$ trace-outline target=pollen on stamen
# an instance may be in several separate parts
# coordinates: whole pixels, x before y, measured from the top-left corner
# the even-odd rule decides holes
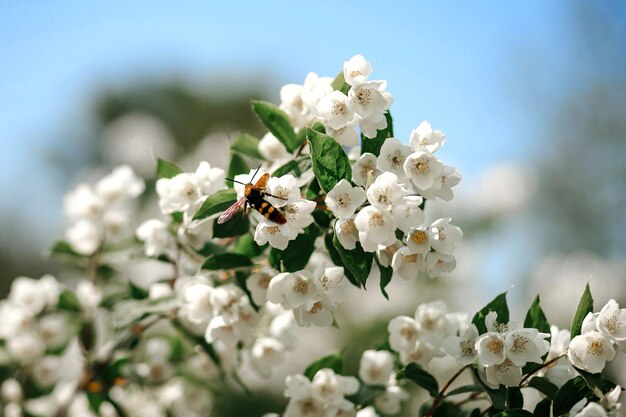
[[[321,302],[317,301],[319,302],[314,303],[312,307],[309,311],[312,314],[316,314],[321,311],[323,307],[322,306]]]
[[[418,254],[413,254],[409,255],[404,255],[403,258],[402,257],[404,263],[416,263],[418,258]]]
[[[306,294],[308,291],[309,285],[308,281],[301,279],[296,279],[294,283],[293,290],[295,292],[301,294]]]
[[[346,193],[341,193],[343,194],[339,194],[336,199],[337,203],[341,208],[345,208],[349,206],[351,202],[351,200],[348,194]]]
[[[419,159],[414,162],[413,167],[416,174],[420,175],[427,174],[429,171],[429,161],[426,159]]]
[[[602,325],[609,333],[614,334],[618,333],[622,326],[622,322],[619,321],[617,316],[613,315],[612,316],[601,319],[601,323]]]
[[[495,354],[498,354],[502,351],[503,347],[503,343],[501,339],[495,338],[492,337],[487,344],[487,350]]]
[[[356,231],[356,226],[354,220],[348,220],[341,225],[341,228],[342,232],[347,233],[352,233]]]
[[[421,230],[416,230],[418,231],[413,232],[410,238],[412,242],[413,242],[418,245],[422,244],[426,241],[428,236],[426,232]]]
[[[369,225],[373,227],[380,227],[384,226],[385,222],[382,214],[380,213],[373,213],[369,220]]]
[[[362,75],[362,73],[361,72],[357,70],[354,70],[350,72],[350,76],[354,78],[355,77],[360,76],[358,75]]]
[[[400,151],[397,151],[387,156],[388,161],[394,166],[402,166],[404,163],[406,158],[405,157]]]
[[[518,353],[524,352],[529,341],[526,337],[520,335],[516,335],[513,339],[513,343],[511,349],[513,352]]]
[[[358,103],[362,105],[370,104],[371,100],[371,96],[372,94],[370,90],[362,88],[358,90],[358,91],[355,95]]]
[[[604,347],[602,343],[598,341],[594,340],[589,343],[587,347],[587,353],[588,353],[594,356],[601,356],[604,352]]]
[[[460,342],[461,351],[464,357],[465,356],[472,356],[475,352],[474,343],[471,342],[473,341],[468,340],[464,340]]]
[[[347,106],[344,102],[338,101],[332,105],[331,112],[333,115],[338,116],[345,115],[347,112]]]

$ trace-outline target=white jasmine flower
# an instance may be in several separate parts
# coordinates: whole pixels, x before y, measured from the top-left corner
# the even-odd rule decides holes
[[[401,411],[401,403],[410,399],[410,396],[407,391],[396,385],[388,385],[386,388],[384,393],[375,398],[375,405],[380,411],[388,415],[395,415]]]
[[[3,325],[0,328],[0,338],[7,339],[12,337],[17,334],[30,330],[34,321],[34,317],[30,310],[24,307],[20,307],[12,302],[5,301],[0,303],[0,321]]]
[[[427,343],[418,340],[413,348],[406,351],[400,351],[400,362],[405,366],[410,363],[414,362],[426,369],[428,368],[431,360],[435,355],[435,352],[431,346]]]
[[[323,119],[325,124],[336,130],[345,126],[352,122],[355,116],[353,106],[350,100],[346,95],[339,91],[334,91],[322,98],[317,105],[317,114]]]
[[[319,101],[324,97],[330,94],[334,90],[332,86],[333,79],[329,77],[320,77],[315,73],[311,72],[306,75],[303,86],[302,100],[305,107],[311,112],[316,114]]]
[[[12,336],[12,337],[6,340],[6,349],[10,356],[18,361],[23,365],[30,365],[44,355],[46,347],[41,338],[35,331],[26,331]]]
[[[477,357],[477,353],[475,347],[478,336],[478,331],[475,325],[471,324],[458,336],[455,335],[449,336],[445,339],[442,346],[442,350],[456,359],[459,364],[464,365],[468,365],[474,362]]]
[[[380,155],[377,160],[377,168],[383,171],[387,171],[392,172],[399,177],[405,177],[404,164],[407,158],[411,153],[409,146],[402,144],[397,138],[389,138],[384,141],[380,151]]]
[[[110,210],[103,215],[102,224],[104,228],[104,234],[109,242],[117,240],[125,236],[129,229],[132,218],[132,212],[125,210]]]
[[[38,322],[38,332],[41,339],[48,348],[55,349],[63,346],[67,343],[69,336],[67,319],[62,315],[60,314],[44,315]]]
[[[311,385],[311,394],[313,399],[322,404],[326,410],[339,408],[345,400],[343,396],[353,394],[357,392],[359,387],[359,383],[357,379],[353,377],[347,377],[336,374],[332,369],[325,368],[318,371],[313,378]]]
[[[264,304],[267,298],[267,292],[271,279],[279,272],[269,267],[263,267],[262,269],[251,274],[246,281],[246,285],[251,294],[254,303],[259,306]]]
[[[429,252],[431,248],[430,243],[430,239],[428,231],[424,226],[419,228],[414,228],[409,231],[406,242],[407,246],[412,252],[417,253],[424,254]]]
[[[367,190],[366,194],[369,202],[374,206],[379,208],[388,210],[401,201],[405,193],[402,187],[398,182],[398,176],[391,172],[385,172],[378,176]]]
[[[362,409],[357,412],[356,417],[379,417],[374,407],[370,406],[369,406]]]
[[[267,296],[269,301],[276,304],[280,304],[287,309],[292,309],[303,305],[314,298],[317,292],[315,283],[307,271],[300,271],[293,273],[282,273],[277,275],[270,280]]]
[[[424,259],[423,255],[413,252],[410,248],[403,246],[396,251],[393,257],[391,265],[394,271],[404,280],[408,282],[413,281],[424,268],[423,263]]]
[[[64,211],[65,215],[72,219],[78,219],[82,218],[95,219],[101,215],[103,210],[103,202],[100,196],[86,183],[79,183],[75,189],[65,195],[64,200]]]
[[[372,69],[370,63],[361,55],[355,55],[349,60],[344,63],[343,70],[344,78],[347,84],[353,86],[365,82],[371,73]]]
[[[364,249],[369,252],[374,252],[377,248],[378,244],[384,244],[388,245],[394,243],[396,239],[395,234],[395,225],[390,215],[385,211],[373,206],[368,206],[359,211],[355,219],[355,224],[359,232],[359,237]]]
[[[325,200],[326,204],[336,217],[341,218],[348,218],[352,216],[358,207],[360,207],[365,201],[365,191],[360,187],[353,187],[349,182],[342,178],[327,194]]]
[[[419,190],[427,190],[435,185],[435,179],[441,175],[443,171],[443,164],[437,158],[426,152],[421,151],[417,151],[408,156],[404,164],[404,170],[406,175]]]
[[[241,340],[236,331],[236,327],[234,323],[225,320],[224,316],[216,316],[211,319],[205,333],[205,340],[209,343],[213,343],[219,340],[222,343],[228,348],[234,349],[239,341]]]
[[[33,379],[37,386],[44,389],[53,386],[60,379],[61,366],[62,364],[60,358],[56,356],[44,356],[35,363],[32,372]]]
[[[420,304],[416,310],[415,318],[418,329],[423,338],[429,342],[433,347],[437,348],[441,347],[445,338],[456,333],[458,329],[458,321],[453,315],[448,313],[447,305],[441,300]]]
[[[167,224],[163,221],[158,219],[151,219],[142,223],[136,230],[136,235],[138,239],[144,242],[144,250],[147,257],[155,257],[170,252],[175,246],[175,242],[173,238],[169,233]]]
[[[310,327],[311,324],[323,328],[332,326],[333,320],[332,307],[325,302],[320,300],[312,300],[303,305],[294,309],[294,317],[298,325],[304,327]]]
[[[102,293],[101,289],[97,287],[90,281],[82,280],[78,282],[76,289],[76,295],[82,308],[86,315],[90,316],[94,315],[102,300]]]
[[[379,245],[377,249],[377,254],[378,260],[381,266],[386,267],[391,266],[393,258],[398,249],[399,249],[405,246],[399,240],[395,240],[397,241],[393,244],[385,246],[386,245]]]
[[[116,204],[123,200],[137,197],[144,191],[145,187],[144,181],[134,173],[133,169],[127,165],[123,165],[116,168],[108,175],[102,178],[96,185],[96,191],[103,201],[110,205]]]
[[[317,203],[306,199],[302,199],[292,203],[287,204],[282,207],[282,211],[287,221],[291,235],[290,236],[290,240],[295,238],[303,229],[313,223],[314,219],[311,213],[316,209]]]
[[[387,121],[384,114],[378,113],[372,113],[368,118],[359,118],[359,127],[362,134],[368,138],[372,138],[376,137],[378,130],[382,130],[387,128]]]
[[[442,272],[444,273],[448,273],[454,270],[456,266],[456,262],[455,258],[451,255],[447,255],[436,251],[430,251],[426,256],[425,262],[428,275],[432,278],[436,278],[440,276]]]
[[[182,173],[170,178],[160,178],[156,184],[156,190],[159,197],[159,205],[163,214],[170,214],[176,212],[183,212],[195,209],[198,205],[203,195],[201,187],[202,183],[197,175],[189,173]]]
[[[393,206],[393,217],[397,224],[399,229],[407,233],[414,229],[418,228],[423,224],[425,217],[423,210],[419,207],[423,204],[423,198],[420,196],[404,196],[398,203]],[[418,245],[420,245],[428,242],[423,242]]]
[[[577,417],[609,417],[609,414],[603,406],[595,402],[590,402],[579,412],[575,414],[569,413]]]
[[[581,334],[583,334],[592,331],[598,331],[597,325],[597,321],[599,314],[600,313],[593,313],[589,312],[585,317],[582,324],[581,330]]]
[[[275,339],[267,337],[259,337],[255,342],[250,351],[250,358],[252,366],[258,371],[260,375],[267,377],[271,375],[272,369],[282,364],[284,360],[285,350],[283,345]]]
[[[618,303],[612,298],[601,310],[597,318],[596,323],[597,328],[600,333],[607,338],[617,344],[621,351],[626,352],[626,309],[620,309]]]
[[[359,369],[359,377],[365,384],[374,385],[387,385],[389,382],[394,370],[394,360],[392,354],[387,351],[367,350],[363,352],[360,362]]]
[[[367,118],[375,113],[382,114],[388,108],[386,99],[379,90],[381,83],[377,81],[371,81],[367,82],[364,82],[352,87],[348,93],[348,96],[352,103],[354,110],[361,118]]]
[[[288,224],[279,225],[273,222],[264,219],[259,222],[256,228],[254,237],[255,241],[259,246],[268,243],[273,247],[280,250],[286,249],[291,236],[292,236],[290,228]]]
[[[258,148],[259,152],[266,160],[271,162],[287,160],[291,156],[283,144],[270,132],[267,132],[258,143]]]
[[[340,144],[343,146],[352,147],[358,144],[359,137],[357,132],[355,128],[356,121],[353,121],[342,127],[338,129],[334,129],[330,127],[327,127],[326,132],[327,135],[333,138]]]
[[[501,363],[485,367],[485,376],[488,382],[493,385],[497,385],[501,384],[512,387],[517,387],[522,379],[522,368],[515,365],[508,358]]]
[[[101,238],[100,234],[100,230],[97,224],[90,220],[82,219],[73,224],[66,232],[65,236],[68,242],[77,253],[88,256],[93,254],[99,247]]]
[[[149,295],[148,296],[149,299],[154,300],[158,299],[173,296],[174,292],[170,284],[162,282],[158,282],[151,284],[148,290]]]
[[[354,218],[338,218],[334,224],[335,234],[342,247],[349,250],[356,248],[356,243],[358,239],[358,231],[354,222]]]
[[[211,286],[201,283],[196,283],[187,287],[184,291],[183,301],[185,309],[186,318],[193,323],[207,323],[212,319],[214,306],[211,301],[211,297],[213,290]]]
[[[392,319],[389,323],[388,327],[390,348],[397,352],[408,351],[413,349],[419,337],[419,332],[416,323],[414,319],[406,316],[399,316]]]
[[[44,286],[39,285],[39,281],[26,277],[17,277],[11,284],[11,289],[9,295],[9,300],[17,306],[26,310],[33,316],[39,314],[47,306],[47,297]]]
[[[12,378],[6,378],[2,383],[0,389],[0,394],[2,399],[7,402],[18,402],[22,400],[23,396],[23,392],[22,388],[20,384],[16,379]]]
[[[568,353],[568,360],[576,367],[591,373],[600,373],[604,368],[607,361],[611,361],[615,356],[615,351],[611,343],[600,333],[596,331],[591,331],[575,337],[570,342]]]
[[[550,335],[546,333],[540,333],[537,329],[531,328],[525,328],[510,331],[506,335],[505,342],[506,356],[511,360],[514,365],[522,367],[528,362],[532,362],[541,364],[543,362],[542,357],[549,351],[549,342],[546,340]]]
[[[225,173],[223,169],[211,166],[208,162],[202,160],[199,164],[194,174],[200,191],[204,196],[208,196],[226,187],[224,183]]]
[[[554,383],[557,387],[561,387],[565,382],[573,378],[578,374],[565,357],[562,358],[553,363],[545,372],[545,376],[550,382]],[[551,329],[550,349],[546,358],[546,362],[552,360],[560,355],[567,350],[570,342],[570,331],[567,329],[560,329],[552,324]]]
[[[413,130],[410,136],[410,146],[413,151],[425,151],[429,153],[434,153],[444,145],[446,137],[440,130],[433,131],[432,127],[429,122],[423,121],[417,128]]]
[[[283,311],[271,320],[269,327],[269,334],[274,338],[280,341],[284,345],[286,349],[291,349],[294,347],[297,337],[296,332],[297,328],[293,314],[289,311]]]
[[[281,207],[287,204],[300,200],[301,197],[299,188],[297,183],[297,179],[292,175],[285,175],[280,177],[271,177],[268,181],[266,189],[266,192],[272,196],[267,196],[267,200],[276,207]]]
[[[382,172],[376,168],[377,162],[377,158],[374,154],[368,153],[364,153],[352,167],[352,181],[356,184],[366,188],[375,180],[377,176],[381,174]]]
[[[459,184],[462,178],[461,175],[455,167],[449,166],[443,166],[441,175],[435,179],[434,185],[429,189],[420,191],[424,198],[431,199],[439,198],[445,201],[449,201],[453,199],[454,195],[452,188]]]
[[[345,277],[343,267],[331,266],[332,267],[318,268],[314,273],[313,280],[316,286],[318,293],[318,297],[326,304],[332,307],[345,300]]]
[[[279,107],[282,110],[287,114],[292,124],[296,128],[301,128],[305,126],[309,118],[310,118],[308,110],[305,108],[302,96],[304,92],[304,86],[296,84],[288,84],[281,87],[280,92],[281,103]]]
[[[488,332],[479,336],[480,337],[476,340],[475,349],[477,353],[478,361],[481,366],[489,366],[503,363],[506,359],[505,338],[503,334],[494,332]]]

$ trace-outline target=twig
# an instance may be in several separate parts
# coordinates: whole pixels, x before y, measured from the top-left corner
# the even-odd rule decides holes
[[[538,368],[523,377],[519,384],[519,387],[523,387],[521,386],[532,376],[542,369],[547,367],[549,366],[560,359],[566,356],[565,352],[560,355],[546,362]]]
[[[445,393],[452,383],[461,375],[464,370],[468,368],[469,365],[465,365],[456,372],[448,381],[437,395],[433,401],[433,403],[429,409],[425,414],[424,417],[431,417],[433,413],[437,407],[443,400]]]

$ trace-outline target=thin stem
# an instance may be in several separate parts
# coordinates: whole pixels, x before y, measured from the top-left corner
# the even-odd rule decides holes
[[[494,407],[495,406],[491,405],[483,411],[480,415],[481,417],[485,415],[490,412],[490,411],[494,409]]]
[[[456,407],[460,407],[460,406],[473,401],[479,401],[487,398],[482,396],[482,392],[473,392],[471,395],[464,399],[454,403],[452,404]]]
[[[520,387],[532,376],[542,369],[543,369],[549,366],[560,359],[566,356],[566,351],[558,356],[546,362],[538,368],[523,377],[519,384],[519,388]]]
[[[461,375],[464,370],[468,368],[469,365],[466,365],[461,368],[451,377],[438,394],[433,401],[433,403],[429,409],[423,417],[431,417],[433,413],[437,407],[443,400],[446,391],[457,378]]]

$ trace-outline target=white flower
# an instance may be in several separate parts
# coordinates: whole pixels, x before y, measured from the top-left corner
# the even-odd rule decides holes
[[[420,191],[424,198],[431,199],[439,198],[445,201],[449,201],[453,199],[454,195],[452,188],[456,186],[461,181],[462,177],[461,175],[455,167],[443,165],[441,174],[436,178],[433,186],[427,190],[420,190]]]
[[[292,233],[288,224],[280,225],[265,219],[259,222],[255,230],[254,240],[259,246],[268,243],[273,247],[280,250],[283,250],[287,248],[289,240],[291,240]]]
[[[497,385],[501,384],[512,387],[517,387],[522,379],[522,371],[521,367],[515,366],[510,359],[506,359],[501,363],[489,366],[484,369],[487,382],[493,385]]]
[[[506,357],[511,360],[514,365],[522,367],[528,362],[532,362],[541,364],[543,362],[542,358],[549,350],[549,342],[546,340],[550,335],[546,333],[540,333],[537,329],[531,328],[525,328],[510,331],[506,334],[505,341]]]
[[[423,198],[420,196],[404,196],[398,203],[393,205],[393,217],[397,224],[398,228],[407,233],[423,224],[425,217],[423,210],[419,207],[423,204]]]
[[[259,152],[266,160],[271,162],[276,161],[280,161],[288,159],[291,156],[283,144],[283,143],[278,140],[272,133],[268,132],[263,137],[258,144],[258,148]]]
[[[169,283],[161,282],[157,282],[152,284],[151,284],[148,290],[148,298],[152,300],[173,296],[174,292],[171,285]]]
[[[376,407],[382,412],[388,415],[394,415],[400,412],[401,408],[401,403],[408,400],[410,396],[407,391],[396,385],[388,385],[383,394],[376,397],[375,402]]]
[[[305,270],[293,273],[281,273],[272,278],[269,284],[267,295],[269,301],[276,304],[280,304],[287,309],[292,309],[303,305],[314,298],[317,292],[316,286],[311,276]]]
[[[99,195],[86,183],[79,183],[75,189],[65,195],[64,200],[64,211],[65,215],[72,219],[86,218],[95,219],[101,215],[103,208],[103,202]]]
[[[569,362],[567,358],[562,357],[551,365],[545,372],[545,376],[547,379],[558,387],[560,387],[569,380],[575,377],[578,374]],[[551,328],[551,332],[550,349],[546,358],[546,362],[552,360],[567,350],[570,342],[570,332],[567,328],[559,330],[554,324]]]
[[[365,201],[365,191],[360,187],[353,187],[349,182],[342,178],[327,194],[325,200],[326,204],[336,217],[341,218],[348,218],[352,216],[358,207],[360,207]]]
[[[370,63],[361,55],[355,55],[349,60],[344,63],[343,70],[344,78],[347,84],[353,86],[366,81],[371,73],[372,69]]]
[[[437,158],[426,152],[421,151],[417,151],[408,156],[404,164],[404,170],[406,175],[419,190],[427,190],[435,185],[435,179],[441,175],[443,171],[443,164]]]
[[[365,384],[374,385],[387,385],[389,382],[394,369],[394,360],[392,354],[387,351],[367,350],[363,352],[360,362],[359,369],[359,377]]]
[[[430,239],[429,234],[427,229],[423,227],[411,229],[408,234],[406,242],[407,246],[412,252],[417,253],[424,254],[429,252],[431,248],[430,243]]]
[[[89,317],[94,315],[102,300],[102,293],[101,289],[97,287],[90,281],[82,280],[78,282],[76,289],[76,295],[83,310]]]
[[[98,248],[100,244],[100,230],[97,224],[90,220],[82,219],[78,221],[66,231],[66,238],[68,242],[77,253],[84,255],[92,255]]]
[[[53,349],[61,347],[67,342],[69,336],[68,331],[68,324],[66,318],[60,314],[53,314],[51,315],[47,315],[41,318],[38,323],[38,331],[39,335],[46,346]]]
[[[295,128],[301,128],[305,126],[309,118],[310,118],[308,110],[305,108],[302,96],[304,91],[304,86],[296,84],[288,84],[281,87],[280,92],[281,103],[279,107],[286,113]]]
[[[325,368],[318,371],[314,376],[311,385],[311,395],[315,400],[324,405],[326,410],[340,407],[344,401],[344,395],[350,395],[356,393],[359,387],[359,383],[357,379],[353,377],[347,377],[336,374],[332,369]]]
[[[382,172],[376,168],[377,162],[377,158],[374,154],[368,153],[364,153],[352,167],[352,181],[356,184],[367,188],[375,179],[378,175]]]
[[[285,175],[280,177],[271,177],[268,181],[265,192],[272,196],[267,196],[267,200],[276,207],[281,207],[289,203],[293,203],[301,198],[300,191],[298,187],[297,180],[293,175]]]
[[[184,290],[184,301],[186,317],[191,323],[207,323],[213,318],[213,305],[211,301],[211,297],[213,289],[211,286],[201,283],[197,283],[189,286]]]
[[[597,328],[600,333],[611,341],[615,342],[622,351],[626,352],[626,309],[620,309],[618,304],[614,299],[610,299],[607,303],[601,310],[597,318],[596,323]]]
[[[255,342],[251,349],[250,356],[251,364],[261,375],[266,377],[270,375],[273,368],[283,363],[284,359],[284,347],[280,342],[275,339],[267,337],[259,337]]]
[[[472,363],[476,360],[477,354],[475,347],[476,341],[478,337],[478,331],[475,325],[471,324],[458,336],[455,335],[447,337],[444,341],[442,346],[442,350],[456,359],[459,364],[464,365],[468,365]]]
[[[336,130],[345,126],[352,122],[355,116],[353,106],[350,100],[346,95],[339,91],[333,91],[321,99],[317,105],[317,114],[323,119],[325,124]]]
[[[290,236],[290,240],[295,238],[303,229],[313,223],[314,219],[311,213],[315,210],[317,203],[306,199],[302,199],[295,202],[287,204],[281,208],[289,226]]]
[[[33,368],[32,373],[33,378],[38,387],[43,388],[48,388],[54,385],[60,377],[62,363],[59,357],[55,356],[45,356],[37,361]]]
[[[355,128],[356,121],[353,121],[338,129],[334,129],[330,127],[327,127],[326,132],[327,135],[333,138],[340,144],[348,147],[352,147],[358,144],[358,140],[359,136]]]
[[[133,169],[127,165],[123,165],[116,168],[108,175],[99,180],[96,186],[96,191],[101,198],[109,205],[115,204],[126,199],[131,199],[136,197],[143,193],[145,186],[144,181],[134,173]]]
[[[280,341],[284,345],[286,349],[292,349],[296,343],[297,337],[296,332],[297,328],[293,314],[289,311],[283,311],[271,320],[269,327],[269,334],[274,338]]]
[[[398,239],[394,244],[388,245],[379,245],[376,252],[380,265],[384,267],[388,267],[392,265],[393,257],[397,250],[405,246]]]
[[[350,250],[356,248],[356,243],[358,239],[358,232],[353,218],[340,218],[336,220],[334,227],[336,236],[343,248]]]
[[[211,166],[208,162],[202,160],[199,164],[194,174],[201,193],[206,196],[210,195],[219,190],[226,188],[224,183],[225,173],[223,169]]]
[[[448,313],[447,305],[441,300],[420,304],[416,310],[415,318],[418,329],[423,338],[429,342],[433,347],[437,348],[441,347],[445,338],[456,333],[459,325],[458,321],[454,315]]]
[[[306,75],[303,86],[302,100],[305,107],[311,112],[316,113],[317,111],[317,106],[321,98],[326,96],[334,91],[332,86],[333,78],[327,77],[320,77],[315,73],[311,72]]]
[[[329,327],[333,324],[332,306],[321,300],[312,300],[303,305],[294,309],[294,317],[298,325],[304,327],[308,327],[312,324],[318,327]]]
[[[391,172],[385,172],[376,178],[376,179],[367,190],[366,194],[369,202],[374,206],[379,208],[388,210],[401,201],[405,194],[405,193],[402,187],[398,182],[398,176]]]
[[[355,224],[359,232],[359,238],[364,250],[370,252],[376,251],[378,244],[389,245],[395,243],[395,225],[392,218],[387,211],[372,206],[368,206],[359,211],[355,219]]]
[[[447,255],[436,251],[430,251],[426,256],[425,262],[428,275],[432,278],[436,278],[440,276],[442,272],[448,273],[454,270],[456,266],[456,262],[455,258],[451,255]]]
[[[394,271],[404,280],[408,282],[413,281],[417,276],[419,272],[423,270],[423,263],[424,259],[423,255],[413,252],[410,248],[403,246],[396,251],[393,257],[391,265]]]
[[[424,368],[428,368],[429,364],[431,360],[434,356],[435,352],[429,344],[422,341],[417,341],[414,348],[404,351],[400,351],[400,361],[403,365],[407,365],[409,363],[414,362],[418,364]]]
[[[375,410],[375,408],[371,406],[369,406],[362,409],[357,412],[356,417],[379,417]]]
[[[387,126],[387,120],[383,114],[379,113],[373,113],[368,117],[359,119],[359,127],[362,134],[369,138],[373,138],[377,136],[377,131],[385,129]]]
[[[410,146],[413,151],[425,151],[429,153],[433,153],[440,149],[445,144],[445,134],[437,129],[434,132],[429,122],[423,121],[417,128],[413,130],[410,136]]]
[[[26,331],[12,336],[12,337],[6,340],[6,348],[9,355],[17,360],[24,365],[32,364],[38,359],[44,355],[46,346],[39,335],[33,331]]]
[[[599,404],[595,402],[590,402],[579,412],[573,415],[576,417],[608,417],[609,414],[604,407]]]
[[[182,173],[170,178],[162,178],[156,181],[156,190],[159,197],[159,205],[163,214],[170,214],[176,212],[184,212],[190,209],[196,208],[203,195],[201,187],[202,183],[197,175],[190,173]]]
[[[175,246],[175,242],[173,238],[169,233],[167,224],[161,220],[157,219],[151,219],[142,223],[136,230],[136,235],[138,239],[144,242],[144,249],[146,256],[153,257],[170,252]]]
[[[479,336],[475,344],[475,349],[477,353],[478,361],[481,366],[486,366],[500,364],[504,362],[506,358],[505,342],[503,334],[495,332],[488,332]]]
[[[388,327],[390,348],[397,352],[412,350],[418,340],[419,334],[416,323],[414,319],[406,316],[399,316],[392,319],[389,323]]]
[[[12,378],[6,378],[2,383],[0,389],[0,393],[1,397],[4,401],[11,402],[18,402],[22,400],[23,396],[23,392],[22,388],[20,384],[16,379]]]
[[[0,303],[0,322],[3,324],[0,327],[0,338],[5,339],[11,338],[13,336],[30,330],[34,321],[33,315],[29,309],[22,307],[20,307],[12,302],[5,301]]]
[[[389,138],[384,141],[380,151],[380,155],[377,160],[377,168],[383,171],[387,171],[392,172],[399,177],[405,177],[404,164],[407,158],[411,153],[409,146],[402,144],[397,138]]]
[[[596,331],[591,331],[574,337],[570,343],[568,353],[568,360],[576,367],[591,373],[598,373],[602,371],[608,361],[612,360],[615,356],[615,351],[611,343],[600,333]]]
[[[345,277],[343,267],[331,266],[332,267],[318,268],[314,273],[313,280],[316,286],[318,293],[318,297],[327,305],[333,306],[344,301],[345,297]]]
[[[349,91],[348,96],[352,103],[354,109],[357,114],[363,118],[367,118],[373,114],[382,114],[388,108],[387,101],[380,91],[379,91],[381,83],[377,81],[369,81],[353,86]]]
[[[43,286],[39,285],[39,281],[25,277],[17,277],[11,284],[11,288],[9,296],[9,300],[17,306],[26,310],[33,316],[38,314],[46,307],[47,301],[47,295]]]
[[[251,274],[246,281],[246,285],[251,294],[254,303],[259,306],[264,304],[267,298],[266,294],[271,280],[278,272],[272,268],[268,267],[265,267],[260,270]]]

